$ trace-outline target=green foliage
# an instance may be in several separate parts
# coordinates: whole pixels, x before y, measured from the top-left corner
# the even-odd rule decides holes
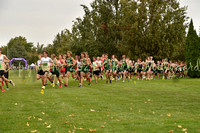
[[[94,0],[91,4],[91,9],[84,5],[81,5],[85,13],[83,18],[77,18],[74,22],[71,33],[63,34],[63,31],[57,35],[53,43],[54,48],[60,47],[63,45],[74,53],[79,54],[83,51],[87,51],[90,56],[99,56],[103,53],[107,53],[110,55],[115,54],[120,57],[122,54],[126,54],[134,59],[141,58],[143,59],[150,55],[154,56],[157,59],[167,58],[173,60],[184,60],[184,56],[185,30],[187,26],[186,20],[187,20],[185,7],[180,7],[180,3],[175,0],[167,1],[169,0],[144,0],[142,1],[138,0],[134,1],[126,0]],[[62,33],[67,39],[63,39]],[[58,53],[59,50],[55,50],[54,53]]]
[[[10,40],[7,45],[3,47],[3,51],[2,52],[7,55],[9,59],[16,58],[25,58],[28,62],[29,64],[34,63],[37,61],[37,57],[36,48],[34,47],[32,42],[27,42],[26,38],[21,36],[18,36],[20,37],[16,37],[11,39]],[[16,65],[19,63],[15,62],[13,63]],[[7,49],[8,47],[8,51]]]
[[[191,20],[189,27],[189,28],[186,40],[185,47],[185,56],[187,64],[188,68],[189,66],[188,75],[193,78],[198,77],[200,77],[200,75],[199,66],[198,68],[194,68],[198,65],[197,62],[199,58],[200,60],[200,40],[195,30],[194,31],[193,21]]]
[[[171,60],[185,60],[184,55],[184,48],[187,24],[186,9],[185,7],[180,7],[180,3],[176,0],[137,0],[133,1],[129,0],[95,0],[90,4],[90,8],[84,5],[82,5],[85,14],[84,14],[83,18],[77,18],[73,22],[71,31],[66,29],[57,34],[54,39],[52,44],[48,44],[45,48],[43,44],[38,43],[35,48],[32,43],[28,43],[25,38],[21,37],[12,38],[8,44],[9,50],[8,57],[23,57],[29,60],[30,63],[35,62],[36,57],[31,57],[43,53],[44,50],[48,51],[49,55],[53,53],[57,55],[60,54],[66,54],[67,49],[68,50],[72,51],[74,55],[80,55],[81,52],[88,52],[90,57],[97,56],[101,56],[102,53],[108,53],[110,57],[113,53],[119,57],[124,53],[134,59],[140,58],[144,59],[148,56],[154,56],[156,60],[167,58]],[[6,51],[6,47],[2,49]]]

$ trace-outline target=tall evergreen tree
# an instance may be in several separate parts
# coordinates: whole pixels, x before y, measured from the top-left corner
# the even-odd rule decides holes
[[[199,58],[200,60],[200,41],[198,36],[196,32],[196,30],[194,30],[193,22],[192,18],[190,23],[188,32],[185,45],[185,58],[187,63],[188,69],[188,75],[193,78],[200,77],[200,72],[199,67],[200,69],[199,62],[200,64]]]

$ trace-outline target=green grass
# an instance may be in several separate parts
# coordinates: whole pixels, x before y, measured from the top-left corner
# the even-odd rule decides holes
[[[200,79],[190,79],[188,78],[176,80],[163,80],[141,81],[136,81],[135,79],[130,82],[122,83],[122,81],[115,82],[111,84],[105,84],[105,80],[101,81],[96,85],[93,81],[91,86],[88,86],[86,81],[81,89],[78,87],[79,83],[70,78],[69,87],[60,88],[56,85],[55,89],[48,85],[43,95],[40,93],[41,89],[41,81],[34,80],[34,76],[30,78],[23,74],[22,73],[20,79],[17,73],[12,72],[11,78],[15,81],[16,85],[15,87],[10,87],[10,90],[0,94],[0,133],[6,132],[21,133],[31,132],[31,131],[36,130],[41,133],[47,132],[48,133],[65,133],[69,131],[82,132],[90,132],[89,129],[96,129],[96,132],[104,132],[145,133],[149,132],[154,133],[166,133],[172,130],[176,133],[178,132],[183,133],[182,128],[177,128],[180,124],[183,128],[187,128],[187,132],[190,133],[200,132]],[[50,124],[51,124],[51,128],[45,128]],[[37,119],[39,118],[43,119],[40,121]],[[45,121],[48,125],[44,125]],[[26,125],[28,121],[29,126]],[[43,111],[46,114],[42,114]],[[92,109],[96,111],[91,111]]]

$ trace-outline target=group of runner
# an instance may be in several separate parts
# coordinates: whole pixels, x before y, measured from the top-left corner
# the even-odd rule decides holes
[[[13,84],[11,85],[15,86],[14,82],[12,80],[8,80],[8,75],[9,75],[8,73],[10,69],[11,69],[9,64],[10,60],[6,57],[7,56],[2,54],[2,50],[0,47],[0,81],[2,84],[2,85],[0,84],[0,86],[1,92],[5,92],[5,89],[3,89],[4,83],[6,84],[6,89],[9,90],[9,86],[8,83]]]
[[[84,86],[83,85],[83,81],[86,80],[88,81],[88,85],[91,85],[92,77],[94,77],[95,83],[98,83],[99,78],[103,79],[104,71],[106,78],[106,83],[112,83],[112,80],[115,80],[116,83],[120,78],[124,83],[127,78],[128,83],[135,75],[138,80],[147,80],[156,79],[155,75],[159,80],[162,74],[162,79],[171,79],[175,77],[184,77],[187,73],[187,68],[185,64],[181,62],[181,63],[169,61],[165,59],[155,62],[152,57],[148,57],[144,62],[140,58],[135,62],[134,60],[130,60],[130,58],[125,55],[122,55],[122,59],[118,60],[115,55],[112,55],[111,59],[108,58],[108,54],[104,54],[100,57],[93,57],[92,60],[89,57],[87,52],[82,52],[80,56],[75,56],[75,58],[72,57],[72,52],[68,51],[66,55],[58,55],[52,54],[51,57],[48,57],[48,53],[46,50],[43,55],[39,55],[39,59],[37,63],[38,68],[37,79],[42,79],[42,89],[44,89],[47,84],[47,78],[51,82],[53,87],[55,87],[56,79],[62,88],[62,84],[67,87],[70,75],[75,79],[80,81],[80,87]]]

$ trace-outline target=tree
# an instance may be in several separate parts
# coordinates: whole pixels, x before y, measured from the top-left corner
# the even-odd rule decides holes
[[[41,45],[38,43],[37,42],[36,50],[38,54],[43,54],[44,50],[44,44],[41,44]]]
[[[184,60],[184,47],[187,24],[186,7],[180,7],[180,3],[175,0],[137,0],[133,1],[127,0],[94,0],[91,4],[91,11],[86,5],[82,5],[85,14],[81,20],[81,18],[77,18],[72,27],[70,47],[75,53],[79,53],[83,51],[87,51],[90,56],[98,56],[104,53],[108,53],[109,55],[116,54],[121,57],[122,53],[135,58],[141,58],[143,59],[150,55],[154,56],[158,60],[165,58],[175,60],[179,59]]]
[[[186,61],[188,68],[188,75],[193,78],[200,77],[200,73],[198,63],[197,65],[199,58],[200,60],[200,41],[198,36],[196,32],[196,30],[194,30],[193,22],[192,18],[190,23],[188,32],[185,45],[185,55]]]
[[[36,62],[36,56],[37,58],[36,52],[36,48],[34,47],[32,42],[27,42],[26,38],[21,36],[13,38],[11,38],[7,45],[8,51],[8,53],[7,54],[9,59],[16,58],[24,58],[29,62],[27,63],[32,63]]]

